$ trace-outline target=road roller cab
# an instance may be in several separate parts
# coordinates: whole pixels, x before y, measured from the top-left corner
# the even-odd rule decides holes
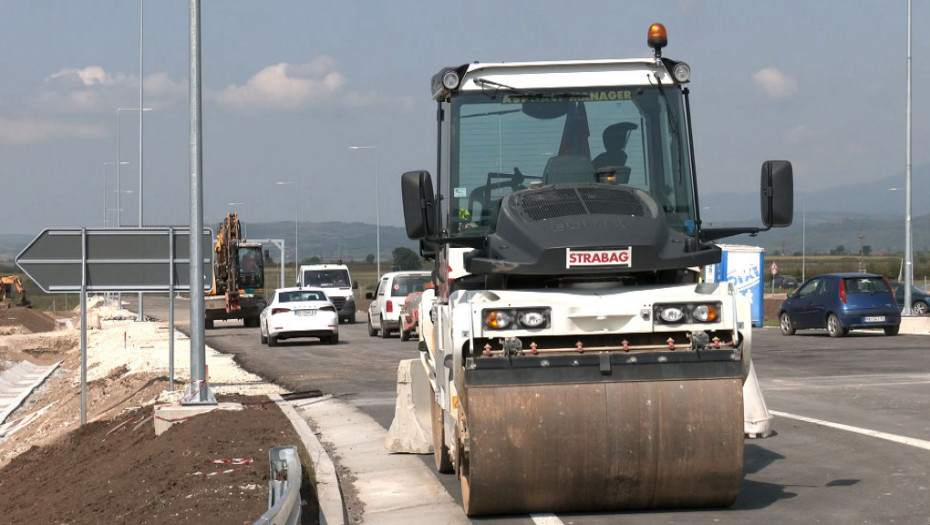
[[[438,109],[438,159],[435,175],[417,170],[401,176],[407,236],[420,240],[421,254],[435,260],[434,289],[421,300],[420,378],[413,388],[428,391],[430,432],[438,470],[458,473],[467,514],[726,506],[736,499],[743,473],[744,381],[751,376],[750,304],[727,283],[702,283],[700,268],[722,260],[714,239],[790,225],[792,214],[792,169],[788,161],[763,162],[761,183],[762,227],[703,229],[700,219],[688,100],[689,66],[661,56],[667,37],[658,23],[648,31],[653,57],[641,59],[514,63],[473,63],[441,70],[430,84]]]

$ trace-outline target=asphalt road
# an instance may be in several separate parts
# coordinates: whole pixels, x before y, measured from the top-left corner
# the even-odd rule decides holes
[[[479,520],[490,523],[559,523],[586,524],[631,523],[930,523],[930,336],[891,336],[853,332],[847,338],[833,339],[816,330],[785,338],[774,328],[754,329],[753,359],[768,408],[776,415],[774,437],[745,441],[745,474],[738,501],[729,509],[581,514],[546,517],[512,516]],[[239,322],[217,323],[217,328],[206,333],[207,345],[233,355],[247,369],[292,390],[318,389],[341,396],[387,428],[393,416],[397,360],[416,356],[416,342],[368,337],[362,313],[358,314],[359,323],[341,326],[339,345],[329,346],[314,340],[285,341],[274,350],[260,344],[258,328],[243,328]],[[165,297],[146,298],[146,314],[167,320]],[[175,308],[176,325],[186,331],[187,301],[180,300]],[[454,475],[435,474],[456,499],[460,500]],[[432,457],[424,456],[424,462],[432,466]]]

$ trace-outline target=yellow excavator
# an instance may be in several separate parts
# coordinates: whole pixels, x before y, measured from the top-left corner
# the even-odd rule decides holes
[[[0,276],[0,305],[5,308],[9,308],[14,306],[31,307],[31,303],[27,298],[20,277],[15,275],[8,275],[6,276]],[[14,304],[14,300],[18,294],[19,302]]]
[[[214,286],[204,296],[205,314],[205,329],[214,329],[214,321],[223,320],[241,319],[245,326],[259,326],[259,314],[265,308],[264,293],[264,268],[261,243],[249,243],[242,235],[240,221],[236,213],[229,213],[220,225],[215,245],[214,272]]]

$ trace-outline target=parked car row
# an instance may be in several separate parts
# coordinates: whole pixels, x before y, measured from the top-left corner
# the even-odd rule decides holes
[[[798,287],[798,282],[794,276],[788,275],[776,275],[773,279],[773,284],[775,288],[788,289],[794,289]]]

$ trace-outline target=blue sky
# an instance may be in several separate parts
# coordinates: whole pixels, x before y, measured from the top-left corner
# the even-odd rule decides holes
[[[402,225],[398,176],[410,169],[435,169],[434,104],[429,97],[429,78],[443,66],[472,62],[649,57],[645,36],[649,23],[664,22],[670,34],[665,55],[688,62],[692,69],[691,99],[701,194],[755,190],[762,160],[783,158],[794,162],[797,190],[812,191],[904,173],[907,1],[802,1],[764,2],[687,0],[554,2],[280,1],[204,0],[202,4],[203,153],[204,219],[211,226],[229,211],[237,211],[247,222],[293,221],[298,198],[300,221],[375,221],[375,171],[380,175],[381,225]],[[0,208],[0,234],[35,234],[47,227],[97,227],[114,224],[115,168],[118,129],[121,161],[122,225],[138,224],[138,114],[117,107],[139,107],[139,0],[0,0],[0,173],[5,197]],[[189,218],[189,25],[187,0],[146,0],[144,7],[144,102],[154,110],[144,114],[144,224],[186,224]],[[913,164],[928,162],[930,66],[925,58],[930,7],[913,2]],[[914,203],[914,215],[928,213],[924,203]],[[351,145],[373,146],[377,149],[349,150]]]

